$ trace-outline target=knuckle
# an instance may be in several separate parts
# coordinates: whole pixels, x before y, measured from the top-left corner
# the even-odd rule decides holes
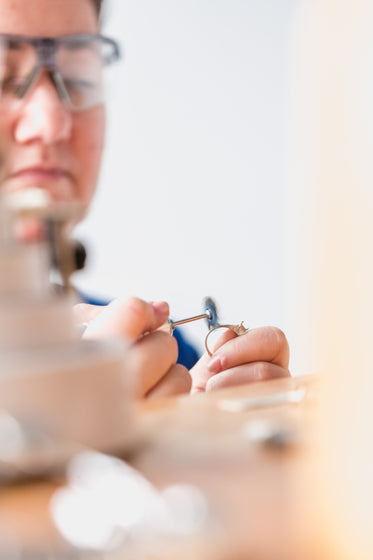
[[[254,364],[253,365],[253,381],[259,380],[258,381],[271,379],[273,377],[272,373],[272,369],[273,369],[271,364],[267,362],[258,362]]]
[[[134,296],[130,296],[122,300],[126,308],[127,308],[133,313],[138,316],[142,316],[147,312],[148,308],[148,304],[143,300]],[[121,300],[118,301],[121,302]]]
[[[286,337],[283,331],[276,327],[274,327],[270,326],[272,327],[267,327],[268,335],[269,336],[278,352],[283,351],[283,350],[288,348],[288,342]]]
[[[208,379],[208,380],[205,387],[205,392],[211,392],[224,387],[221,381],[221,376],[217,375],[216,375]]]

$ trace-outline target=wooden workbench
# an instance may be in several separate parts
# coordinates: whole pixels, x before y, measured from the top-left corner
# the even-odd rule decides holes
[[[321,560],[311,531],[307,530],[307,467],[309,457],[313,452],[312,433],[309,429],[310,420],[318,406],[318,378],[311,376],[262,382],[213,393],[139,403],[136,410],[138,441],[126,454],[126,459],[158,488],[177,483],[193,484],[203,491],[214,514],[219,530],[218,546],[210,558],[233,559],[278,560],[284,559]],[[49,511],[49,501],[56,489],[64,484],[64,479],[50,478],[12,484],[2,488],[0,503],[0,543],[22,547],[38,552],[57,549],[64,543],[52,521]],[[279,402],[271,402],[272,396]]]

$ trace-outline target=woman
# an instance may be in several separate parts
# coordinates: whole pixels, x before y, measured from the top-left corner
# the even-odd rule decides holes
[[[105,115],[101,84],[102,66],[115,60],[117,54],[115,42],[99,35],[99,14],[102,3],[98,0],[0,0],[1,91],[0,102],[2,157],[2,188],[8,192],[37,187],[47,190],[53,201],[76,201],[88,208],[95,191],[104,141]],[[269,328],[255,329],[239,337],[230,332],[222,336],[212,359],[205,354],[190,371],[176,362],[178,352],[176,340],[158,329],[168,318],[168,306],[163,302],[149,304],[134,297],[126,300],[116,300],[104,308],[81,304],[76,307],[77,321],[90,323],[84,337],[120,336],[134,343],[127,355],[137,373],[139,396],[155,397],[189,391],[203,391],[250,381],[288,375],[289,348],[285,337],[279,329]]]

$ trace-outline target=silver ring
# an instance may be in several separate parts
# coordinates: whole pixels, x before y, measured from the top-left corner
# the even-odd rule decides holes
[[[219,329],[223,328],[231,330],[236,334],[239,336],[246,334],[250,329],[245,327],[242,320],[241,324],[233,325],[227,324],[223,325],[219,325],[210,330],[207,334],[205,338],[205,347],[208,354],[211,357],[213,353],[210,350],[208,346],[208,339],[212,332],[213,332]]]

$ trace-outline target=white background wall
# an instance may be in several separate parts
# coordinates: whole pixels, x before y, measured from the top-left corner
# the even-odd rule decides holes
[[[125,50],[124,60],[115,70],[115,83],[109,92],[107,144],[99,189],[90,214],[76,232],[89,248],[88,267],[77,278],[77,283],[87,291],[106,296],[133,294],[148,299],[167,299],[174,319],[201,312],[204,295],[216,297],[222,319],[229,322],[245,321],[248,326],[274,324],[288,332],[291,345],[294,327],[289,324],[286,298],[285,197],[287,174],[287,146],[290,92],[289,69],[289,46],[297,0],[111,0],[103,31],[119,39]],[[201,348],[205,325],[184,326],[184,333]]]

